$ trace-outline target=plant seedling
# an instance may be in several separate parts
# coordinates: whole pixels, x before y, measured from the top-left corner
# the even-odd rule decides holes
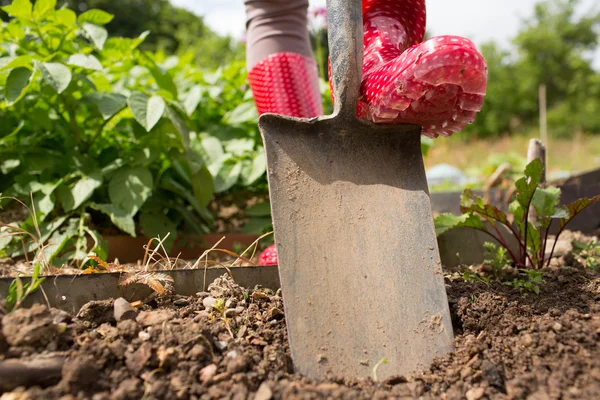
[[[596,270],[600,270],[600,243],[596,241],[591,241],[588,243],[574,240],[572,243],[573,248],[573,252],[576,257],[577,261],[581,263],[585,268]]]

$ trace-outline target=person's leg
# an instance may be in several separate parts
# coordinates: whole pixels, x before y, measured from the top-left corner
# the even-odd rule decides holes
[[[318,83],[318,71],[313,56],[309,38],[307,22],[308,8],[308,0],[245,0],[247,23],[247,31],[246,35],[248,79],[254,95],[259,114],[270,112],[299,117],[316,117],[323,113]]]

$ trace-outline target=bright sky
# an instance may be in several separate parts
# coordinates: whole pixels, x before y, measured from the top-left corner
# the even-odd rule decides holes
[[[492,39],[505,43],[514,35],[520,25],[520,20],[531,15],[536,0],[427,0],[428,12],[428,29],[433,35],[448,34],[455,34],[468,37],[477,43]],[[212,29],[223,34],[228,34],[239,37],[244,33],[244,9],[243,0],[171,0],[174,4],[184,7],[204,16],[207,23]],[[583,0],[583,10],[589,10],[597,0]],[[311,7],[325,5],[326,0],[310,0]]]

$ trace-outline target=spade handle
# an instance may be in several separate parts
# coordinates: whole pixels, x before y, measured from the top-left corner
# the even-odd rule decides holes
[[[362,73],[363,57],[362,0],[327,0],[328,22],[328,39],[330,52],[334,101],[334,110],[333,115],[351,121],[356,119],[356,107],[358,99]]]

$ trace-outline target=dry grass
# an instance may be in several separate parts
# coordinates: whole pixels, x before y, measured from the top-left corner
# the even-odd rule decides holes
[[[434,145],[425,159],[426,168],[429,168],[437,164],[446,163],[454,166],[466,172],[471,172],[471,175],[490,172],[485,167],[490,165],[492,156],[496,158],[505,156],[510,157],[511,153],[518,157],[525,159],[530,138],[534,138],[533,134],[529,136],[521,136],[503,137],[499,139],[475,140],[466,140],[458,135],[448,138],[439,138],[435,140]],[[600,167],[600,135],[589,135],[577,134],[571,139],[550,139],[547,148],[547,159],[548,171],[550,175],[561,171],[578,172],[588,171]]]

